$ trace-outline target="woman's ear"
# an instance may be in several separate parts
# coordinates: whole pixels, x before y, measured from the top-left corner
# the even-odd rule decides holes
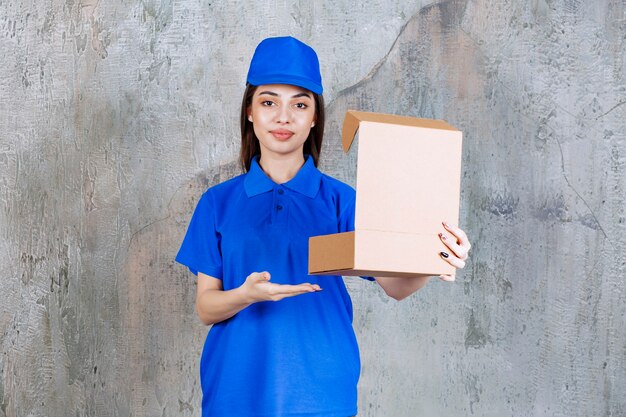
[[[253,122],[252,116],[251,113],[251,106],[248,106],[246,110],[247,114],[247,118],[249,122]]]

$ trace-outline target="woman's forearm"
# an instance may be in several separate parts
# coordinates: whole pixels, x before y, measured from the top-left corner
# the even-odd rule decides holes
[[[226,291],[215,289],[207,289],[197,295],[196,304],[196,310],[200,319],[204,324],[209,325],[223,321],[230,318],[248,306],[253,303],[246,296],[242,287]]]
[[[375,279],[389,296],[399,301],[407,297],[425,286],[430,280],[431,276],[427,275],[411,277],[376,277]]]

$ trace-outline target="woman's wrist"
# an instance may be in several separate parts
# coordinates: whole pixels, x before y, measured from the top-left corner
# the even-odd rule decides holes
[[[236,299],[240,301],[242,305],[246,306],[252,304],[256,301],[252,295],[250,293],[248,287],[245,282],[241,286],[236,288],[232,290],[236,297]]]

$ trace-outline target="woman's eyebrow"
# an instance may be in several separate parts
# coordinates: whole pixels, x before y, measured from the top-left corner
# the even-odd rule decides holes
[[[310,99],[311,99],[311,95],[310,94],[305,92],[300,92],[302,93],[298,93],[292,96],[292,98],[307,97]],[[276,93],[271,91],[263,91],[259,93],[259,97],[261,95],[268,95],[277,97],[280,95]]]

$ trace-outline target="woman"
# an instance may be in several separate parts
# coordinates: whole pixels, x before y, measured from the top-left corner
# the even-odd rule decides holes
[[[316,53],[307,45],[291,37],[265,39],[259,44],[251,61],[241,113],[242,143],[240,159],[245,173],[208,189],[199,202],[176,260],[198,275],[196,306],[200,319],[211,328],[206,340],[201,361],[202,402],[203,416],[251,417],[256,416],[346,417],[356,415],[356,396],[360,365],[358,348],[352,325],[352,305],[342,278],[337,276],[309,276],[307,270],[309,236],[351,231],[354,227],[355,191],[350,187],[316,169],[323,139],[324,119],[321,77]],[[440,255],[456,268],[463,268],[470,245],[464,233],[458,228],[446,225],[440,237],[450,250]],[[425,285],[429,278],[363,277],[379,284],[393,298],[402,299]],[[451,282],[454,276],[441,276]]]

